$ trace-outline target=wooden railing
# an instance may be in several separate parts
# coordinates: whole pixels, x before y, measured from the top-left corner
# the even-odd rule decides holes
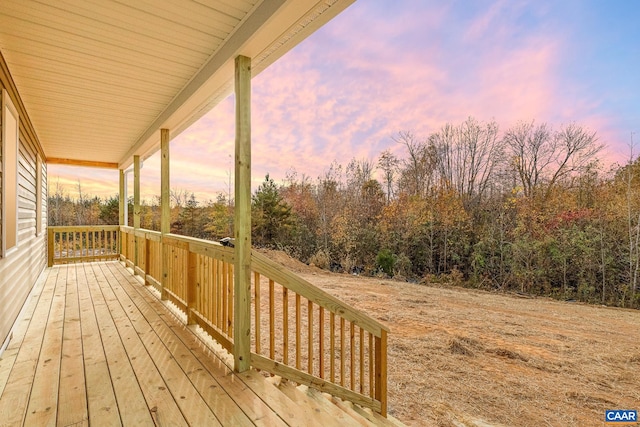
[[[59,264],[79,262],[84,262],[115,259],[119,259],[119,226],[48,226],[48,266]]]
[[[121,227],[123,245],[122,250],[123,260],[138,274],[144,277],[145,283],[153,286],[161,292],[162,298],[171,301],[188,316],[188,323],[199,325],[228,351],[233,353],[233,274],[234,250],[214,242],[171,234],[162,238],[160,233],[141,229],[135,230],[130,227]],[[167,276],[163,287],[162,272],[166,271]]]
[[[252,366],[348,400],[379,412],[386,416],[387,362],[387,328],[376,320],[353,308],[291,272],[258,252],[253,251],[251,265],[254,277],[252,288],[253,292],[252,341],[255,350],[251,355]]]
[[[251,259],[252,278],[251,291],[251,365],[256,368],[334,395],[372,409],[386,416],[387,404],[387,328],[376,320],[342,302],[254,250]],[[187,323],[199,325],[225,348],[233,354],[234,281],[234,249],[209,241],[170,234],[163,236],[156,232],[121,226],[122,240],[122,259],[150,284],[159,290],[163,299],[168,299],[187,314]]]

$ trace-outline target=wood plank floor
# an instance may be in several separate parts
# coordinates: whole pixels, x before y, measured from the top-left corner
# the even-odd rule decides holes
[[[303,408],[285,400],[279,391],[254,371],[237,375],[173,314],[118,261],[57,266],[46,270],[35,287],[16,326],[12,341],[0,360],[0,426],[155,426],[243,426],[328,425],[318,420],[310,419]],[[271,394],[271,388],[281,395]]]

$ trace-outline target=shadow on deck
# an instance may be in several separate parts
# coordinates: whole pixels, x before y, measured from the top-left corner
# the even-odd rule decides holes
[[[46,269],[36,285],[16,326],[11,343],[0,359],[0,426],[78,425],[173,426],[252,426],[398,425],[397,420],[384,418],[371,411],[305,387],[266,377],[254,370],[239,374],[233,373],[223,350],[199,336],[175,315],[119,261],[61,265]]]

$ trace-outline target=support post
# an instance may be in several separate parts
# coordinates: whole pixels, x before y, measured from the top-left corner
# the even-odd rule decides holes
[[[165,289],[167,285],[169,272],[168,249],[164,243],[164,236],[170,233],[170,157],[169,146],[170,138],[169,129],[161,129],[161,222],[160,226],[161,230],[161,247],[162,275],[160,282],[161,288],[161,299],[165,301],[168,297]]]
[[[122,226],[126,225],[125,220],[126,192],[125,187],[126,189],[125,173],[123,169],[119,169],[119,224],[122,228]],[[123,249],[122,240],[123,232],[119,229],[117,234],[118,244],[118,250],[121,255],[123,254]]]
[[[375,376],[376,374],[375,383],[375,399],[381,402],[381,415],[387,418],[387,331],[383,329],[380,338],[376,337],[375,340]]]
[[[134,252],[134,274],[136,274],[136,268],[139,264],[138,243],[138,239],[136,235],[137,230],[140,228],[140,156],[135,154],[134,159],[134,210],[133,214],[134,230],[134,239],[135,243]]]
[[[235,93],[236,109],[235,128],[236,132],[235,143],[235,255],[233,335],[234,343],[234,370],[239,373],[250,369],[250,331],[251,323],[250,319],[251,253],[251,58],[240,56],[235,58]]]
[[[170,178],[169,133],[169,129],[161,129],[161,231],[162,234],[166,234],[170,233]]]

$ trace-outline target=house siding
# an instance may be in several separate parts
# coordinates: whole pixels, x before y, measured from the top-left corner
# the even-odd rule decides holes
[[[41,182],[38,184],[37,164],[37,155],[45,159],[43,152],[27,113],[18,93],[5,60],[0,51],[0,90],[6,89],[19,114],[18,191],[18,237],[17,249],[0,258],[0,349],[9,337],[11,329],[35,282],[46,265],[47,254],[46,211],[47,207],[46,162],[42,162]],[[41,232],[37,234],[37,185],[41,185],[42,208],[41,217],[42,223]],[[4,208],[0,205],[0,216],[5,214]],[[4,177],[0,167],[0,185]],[[0,132],[2,126],[0,120]]]

